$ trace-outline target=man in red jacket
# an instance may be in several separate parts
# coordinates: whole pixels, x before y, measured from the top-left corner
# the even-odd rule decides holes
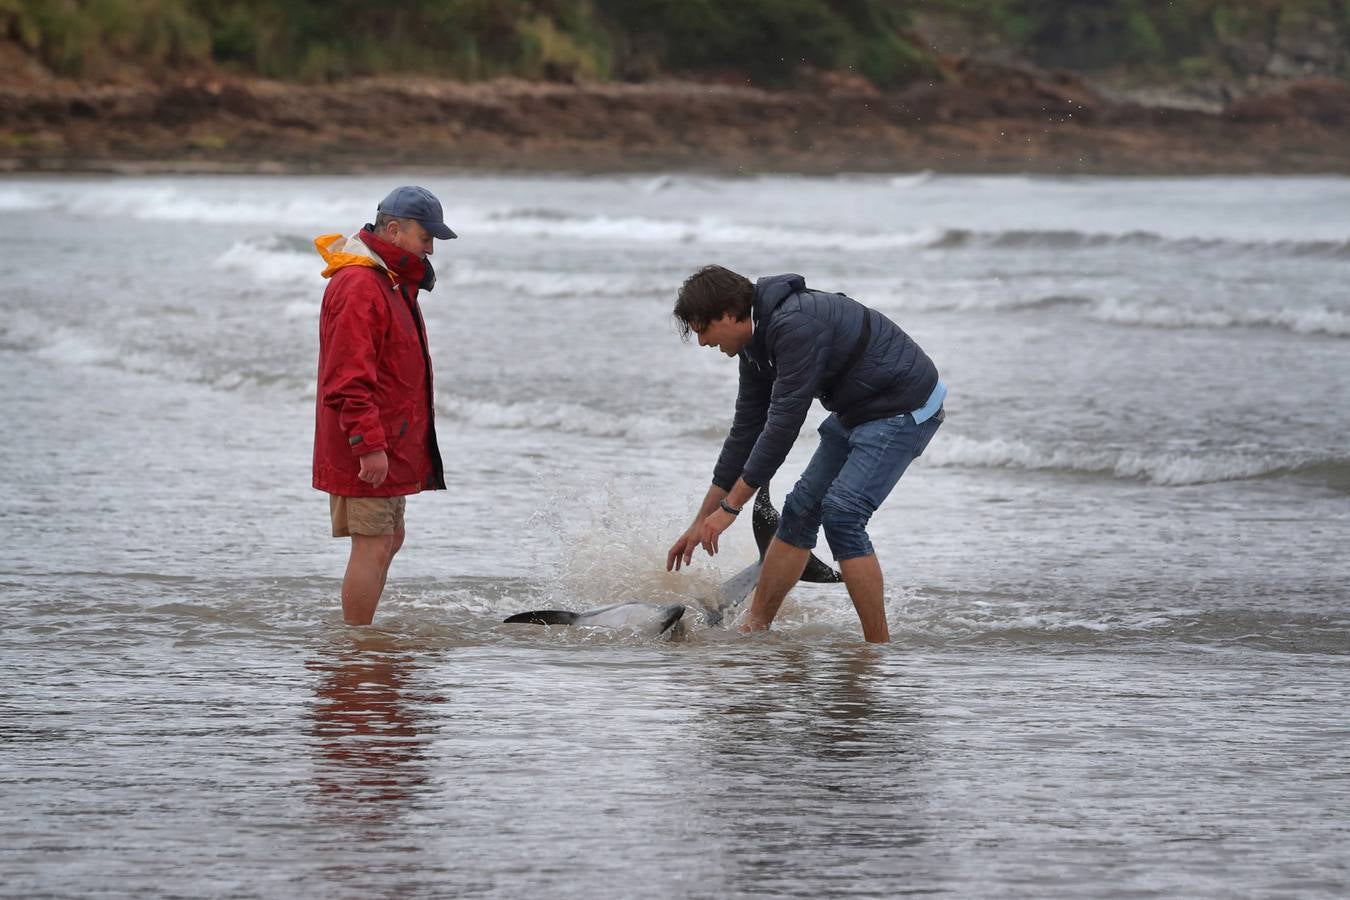
[[[333,536],[352,539],[342,590],[343,619],[350,625],[370,625],[393,557],[403,545],[405,495],[446,487],[434,428],[433,373],[417,294],[434,286],[434,272],[429,261],[435,239],[453,239],[457,235],[444,223],[441,203],[425,187],[398,187],[379,204],[375,221],[353,235],[327,234],[314,241],[327,265],[322,274],[329,281],[321,307],[313,487],[329,494]]]

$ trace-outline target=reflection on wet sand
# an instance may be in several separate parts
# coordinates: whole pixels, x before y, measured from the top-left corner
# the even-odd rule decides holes
[[[429,781],[430,771],[423,747],[430,738],[416,717],[417,704],[432,698],[408,696],[407,686],[415,667],[415,658],[383,638],[373,638],[325,652],[305,665],[318,675],[311,733],[313,739],[315,783],[324,802],[342,807],[344,816],[370,820],[394,818],[406,809],[406,802]]]

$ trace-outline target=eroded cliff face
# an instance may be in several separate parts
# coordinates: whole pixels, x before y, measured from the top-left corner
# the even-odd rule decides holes
[[[682,169],[727,172],[790,171],[813,173],[910,170],[1071,173],[1350,172],[1350,86],[1324,78],[1291,82],[1272,93],[1235,99],[1217,112],[1152,105],[1109,97],[1078,77],[972,60],[949,62],[942,78],[886,93],[858,80],[823,78],[811,90],[771,91],[745,86],[685,82],[561,84],[507,80],[470,84],[426,80],[372,79],[316,87],[202,74],[153,83],[90,86],[61,82],[0,88],[0,166],[13,170],[168,168],[183,170],[342,171],[397,166],[575,171]]]
[[[1247,70],[1247,74],[1284,78],[1330,77],[1346,71],[1350,62],[1346,36],[1334,23],[1326,19],[1290,10],[1280,16],[1272,35],[1260,49],[1265,51],[1264,59],[1256,58],[1261,67]]]
[[[1069,68],[1106,97],[1148,105],[1219,112],[1232,101],[1277,93],[1292,82],[1312,79],[1343,80],[1350,78],[1350,19],[1331,0],[1219,0],[1207,6],[1207,16],[1188,24],[1199,27],[1181,44],[1148,31],[1159,43],[1152,47],[1133,44],[1119,33],[1130,19],[1118,4],[1113,15],[1103,7],[1091,28],[1080,21],[1080,32],[1029,35],[1020,44],[992,27],[987,17],[953,15],[951,10],[921,12],[914,16],[914,37],[922,48],[941,57],[973,59],[1046,71]]]

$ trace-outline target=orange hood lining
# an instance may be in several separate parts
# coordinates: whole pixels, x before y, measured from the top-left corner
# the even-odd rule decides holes
[[[354,235],[349,237],[339,233],[319,235],[314,240],[314,246],[327,264],[321,274],[325,280],[341,269],[352,266],[365,266],[383,271],[393,281],[394,277],[378,257],[361,241]]]

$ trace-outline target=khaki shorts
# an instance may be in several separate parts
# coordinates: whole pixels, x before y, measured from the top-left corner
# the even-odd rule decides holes
[[[348,537],[354,534],[368,536],[390,535],[404,531],[404,516],[407,497],[348,497],[330,494],[330,511],[333,537]]]

